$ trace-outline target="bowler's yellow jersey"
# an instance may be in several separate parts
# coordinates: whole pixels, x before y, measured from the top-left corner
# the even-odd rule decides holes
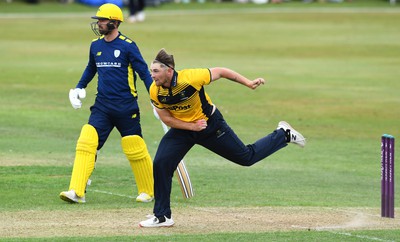
[[[167,109],[172,115],[174,117],[180,120],[188,122],[193,122],[202,119],[208,120],[212,113],[213,108],[211,100],[205,91],[203,86],[211,83],[211,73],[209,69],[186,69],[179,71],[175,71],[171,84],[171,87],[167,88],[160,86],[156,86],[154,81],[152,84],[149,91],[151,100],[154,106],[160,109]]]

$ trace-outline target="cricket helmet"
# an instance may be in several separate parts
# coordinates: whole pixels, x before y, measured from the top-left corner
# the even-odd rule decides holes
[[[122,11],[117,5],[109,3],[107,3],[100,6],[95,16],[91,17],[94,19],[105,19],[114,20],[118,21],[123,22],[123,15]]]

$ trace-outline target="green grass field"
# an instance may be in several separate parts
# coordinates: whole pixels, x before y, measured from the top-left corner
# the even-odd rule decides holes
[[[76,85],[86,64],[91,40],[95,37],[88,26],[97,8],[76,4],[64,5],[48,1],[35,5],[0,2],[0,17],[3,33],[0,43],[1,62],[0,71],[0,241],[323,241],[397,241],[400,236],[400,220],[380,218],[380,136],[386,132],[399,138],[400,72],[400,10],[398,6],[390,6],[387,1],[369,1],[336,4],[303,4],[298,1],[277,5],[261,5],[221,3],[164,4],[157,8],[147,8],[147,21],[139,24],[122,24],[120,30],[136,41],[148,63],[154,58],[159,49],[164,47],[175,56],[178,68],[226,66],[252,78],[263,77],[268,81],[266,85],[254,91],[226,80],[219,80],[205,89],[231,126],[245,143],[250,143],[274,130],[279,120],[286,120],[306,136],[308,143],[304,149],[291,145],[250,168],[239,167],[200,147],[193,148],[185,159],[196,194],[191,200],[184,200],[175,179],[172,194],[172,209],[176,224],[172,229],[140,230],[137,225],[152,209],[152,204],[139,204],[134,202],[136,191],[133,175],[121,149],[119,134],[115,129],[100,153],[84,205],[70,205],[60,200],[57,195],[68,187],[77,139],[81,128],[87,121],[96,91],[96,79],[87,89],[88,95],[81,110],[73,110],[68,99],[68,91]],[[138,83],[142,115],[142,127],[150,153],[153,157],[163,133],[160,123],[154,118],[143,83]],[[400,189],[397,181],[396,197]]]

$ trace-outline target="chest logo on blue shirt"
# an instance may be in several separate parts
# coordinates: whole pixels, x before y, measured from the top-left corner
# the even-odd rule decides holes
[[[114,55],[117,59],[119,57],[121,52],[119,51],[121,50],[114,50]]]

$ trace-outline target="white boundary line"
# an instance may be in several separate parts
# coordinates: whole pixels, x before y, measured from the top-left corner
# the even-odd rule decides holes
[[[130,198],[135,198],[135,197],[127,195],[115,193],[104,191],[93,189],[88,189],[88,191],[100,193],[105,194],[116,196]]]
[[[320,227],[307,227],[299,225],[291,225],[292,228],[300,229],[305,230],[310,230],[320,232],[328,232],[337,235],[347,236],[364,240],[378,241],[387,242],[394,242],[394,240],[388,240],[380,238],[375,236],[359,235],[352,233],[348,232],[344,232],[347,230],[345,229],[352,230],[352,227],[350,227],[346,225],[324,226]],[[222,215],[223,213],[218,212],[214,210],[205,208],[194,207],[195,210],[206,212],[209,212],[213,214]],[[330,208],[327,210],[335,211],[339,211],[343,212],[357,214],[361,214],[358,212],[353,212],[346,210],[342,209]],[[362,215],[377,217],[373,214],[368,214],[362,213]],[[240,214],[234,216],[240,217],[247,218],[246,216],[242,216]]]
[[[356,235],[349,232],[343,232],[331,230],[329,229],[337,229],[341,228],[342,229],[346,229],[343,227],[337,226],[339,227],[330,227],[316,228],[312,230],[316,231],[327,232],[337,235],[342,235],[350,237],[355,237],[357,238],[371,240],[375,241],[392,242],[396,242],[392,240],[387,240],[376,237],[367,236],[363,235]],[[302,229],[309,230],[312,228],[293,225],[292,226],[293,228],[297,228]]]
[[[251,14],[274,13],[300,13],[298,14],[305,13],[400,13],[400,9],[391,7],[377,8],[367,8],[369,7],[361,8],[348,8],[344,7],[340,8],[329,8],[317,7],[303,8],[287,7],[285,8],[249,8],[227,9],[222,8],[214,9],[204,9],[190,10],[192,9],[184,10],[173,10],[155,11],[148,13],[161,16],[168,15],[204,15],[227,14]]]
[[[201,15],[244,14],[253,14],[276,13],[289,13],[293,14],[300,13],[344,13],[348,14],[363,13],[382,13],[387,14],[400,13],[400,8],[387,7],[379,8],[367,8],[369,7],[361,8],[325,8],[321,7],[299,8],[291,8],[248,8],[228,9],[220,8],[216,9],[178,10],[159,10],[149,11],[145,14],[149,16],[156,16],[197,15]],[[25,19],[30,18],[60,18],[83,17],[89,17],[93,15],[93,12],[83,12],[81,13],[0,13],[0,19],[8,19],[21,18]]]
[[[382,239],[380,238],[367,236],[361,235],[355,235],[348,232],[338,232],[326,230],[322,230],[325,231],[335,234],[342,235],[343,235],[351,237],[357,237],[355,238],[366,239],[376,241],[392,242],[396,242],[395,241]]]

